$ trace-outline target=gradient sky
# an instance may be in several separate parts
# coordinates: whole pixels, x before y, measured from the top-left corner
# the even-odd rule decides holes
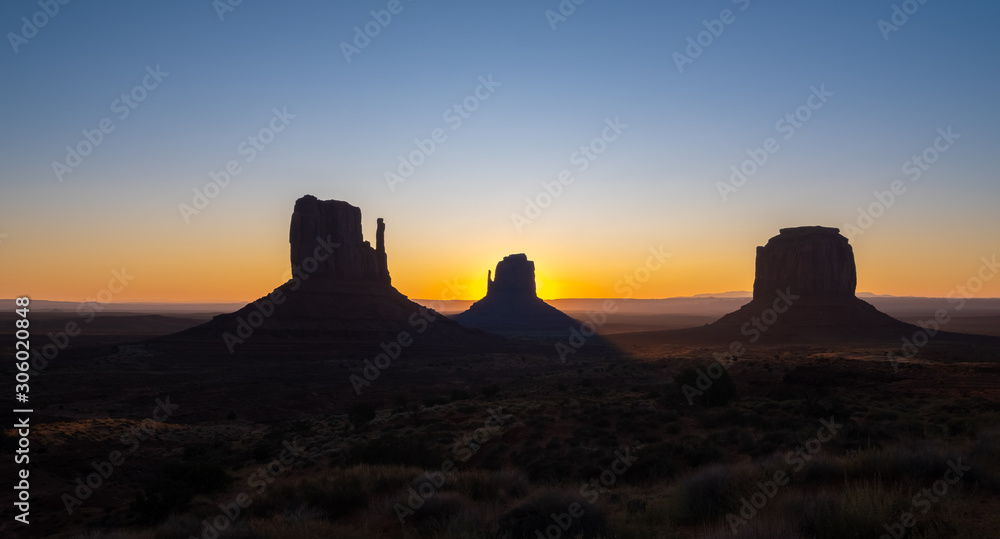
[[[943,296],[978,273],[983,259],[1000,255],[1000,182],[997,177],[1000,115],[1000,35],[994,30],[1000,6],[994,1],[927,1],[885,40],[877,22],[891,18],[896,0],[851,0],[839,2],[625,1],[587,0],[553,30],[544,12],[559,9],[558,0],[402,0],[402,10],[348,63],[341,49],[389,0],[342,2],[245,0],[220,20],[210,0],[183,2],[117,1],[68,3],[15,52],[10,38],[41,8],[31,0],[0,4],[4,42],[0,55],[0,262],[0,296],[77,301],[95,296],[122,267],[133,279],[113,301],[243,301],[263,296],[287,276],[287,229],[294,200],[305,193],[362,207],[366,235],[373,240],[376,217],[386,218],[389,262],[394,284],[409,297],[439,299],[449,282],[464,287],[459,295],[472,300],[485,292],[485,274],[506,254],[525,252],[536,264],[541,297],[619,297],[622,278],[645,264],[651,247],[673,254],[633,295],[650,298],[751,289],[755,249],[783,227],[818,224],[841,227],[898,179],[908,188],[863,234],[852,237],[859,269],[859,290],[883,294]],[[241,172],[202,212],[185,222],[178,208],[232,159],[241,163]],[[107,117],[116,127],[61,183],[50,165]],[[390,190],[383,176],[438,127],[448,136],[408,180]],[[771,136],[781,147],[741,188],[723,200],[717,185]],[[574,181],[528,226],[516,231],[511,218],[566,168],[574,171]],[[726,8],[736,19],[680,73],[673,57]],[[629,127],[583,172],[571,161],[574,151],[601,135],[606,119],[618,118]],[[915,182],[903,170],[905,162],[934,144],[938,129],[950,127],[960,138]],[[296,116],[251,163],[236,148],[267,125],[276,107]],[[148,66],[170,73],[124,120],[111,110],[114,100],[143,81]],[[490,76],[501,85],[456,130],[443,113],[475,92],[480,78]],[[787,141],[775,123],[805,104],[814,86],[834,93]],[[1000,278],[989,281],[975,296],[1000,297]]]

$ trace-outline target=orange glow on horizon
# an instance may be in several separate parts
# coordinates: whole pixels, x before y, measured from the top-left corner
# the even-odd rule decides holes
[[[86,301],[108,288],[116,270],[134,276],[121,291],[110,296],[112,302],[232,303],[253,301],[267,294],[288,278],[287,237],[281,227],[249,219],[245,222],[212,224],[198,229],[180,228],[176,230],[123,229],[110,237],[106,228],[82,223],[79,229],[59,234],[39,229],[35,237],[12,235],[0,245],[5,260],[20,260],[20,264],[5,264],[0,285],[0,298],[11,298],[24,295],[37,299],[77,302]],[[661,298],[752,290],[756,241],[747,241],[744,236],[721,237],[708,231],[705,238],[674,238],[668,250],[672,255],[661,263],[651,258],[649,244],[637,239],[630,244],[609,242],[596,246],[586,239],[553,242],[540,235],[513,239],[497,235],[478,241],[477,231],[453,231],[450,236],[441,236],[434,230],[393,230],[388,247],[393,286],[410,298],[426,300],[478,300],[486,294],[486,275],[505,255],[523,252],[535,263],[537,288],[540,298]],[[854,243],[859,275],[858,291],[889,295],[943,297],[976,276],[985,257],[996,256],[979,250],[984,240],[968,238],[966,243],[934,241],[936,251],[930,253],[920,243],[863,238]],[[1000,277],[986,281],[972,297],[1000,297]],[[447,237],[448,243],[426,244],[425,237]]]
[[[249,302],[265,295],[285,281],[284,257],[258,257],[235,264],[223,258],[206,257],[211,270],[178,263],[174,266],[143,264],[80,268],[76,282],[60,280],[54,270],[36,272],[18,279],[20,286],[16,290],[5,282],[2,297],[25,295],[38,299],[75,302],[92,300],[105,290],[115,278],[115,272],[132,278],[121,292],[113,294],[111,302],[218,303]],[[692,264],[653,274],[646,282],[639,282],[632,273],[633,288],[625,278],[629,273],[594,266],[576,269],[574,279],[560,278],[568,273],[559,269],[536,271],[536,287],[539,297],[546,300],[566,298],[612,298],[629,297],[651,299],[752,290],[752,280],[715,267]],[[394,286],[411,299],[436,300],[478,300],[486,294],[486,275],[477,268],[467,268],[449,273],[454,277],[442,278],[443,272],[419,271],[420,265],[406,273],[397,262],[392,273]],[[943,297],[968,281],[959,277],[947,280],[954,272],[945,267],[927,268],[923,274],[896,274],[885,272],[866,272],[859,280],[858,291],[899,296]],[[973,297],[998,297],[1000,293],[995,282],[989,282]],[[944,285],[927,285],[927,276],[933,276],[936,282],[951,283]],[[748,277],[752,270],[744,271]]]

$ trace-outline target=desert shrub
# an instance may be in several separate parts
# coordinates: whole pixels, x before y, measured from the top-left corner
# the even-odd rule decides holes
[[[478,412],[482,409],[475,404],[464,404],[456,408],[456,411],[462,414],[468,414],[470,415]]]
[[[425,500],[421,506],[405,519],[404,526],[412,526],[420,537],[429,537],[434,536],[457,526],[464,527],[475,527],[470,525],[476,522],[473,506],[459,494],[446,492],[436,494]],[[399,503],[406,504],[405,499],[401,499]]]
[[[942,445],[928,442],[921,442],[908,445],[899,445],[888,448],[876,448],[853,453],[848,459],[847,468],[850,477],[858,479],[872,479],[877,477],[889,481],[900,481],[915,484],[940,479],[949,468],[948,460],[961,458]]]
[[[590,425],[596,428],[605,428],[610,427],[610,422],[608,418],[602,415],[593,416],[590,420]]]
[[[233,526],[226,529],[219,533],[218,539],[270,539],[269,537],[258,532],[252,529],[248,523],[244,522],[236,522]]]
[[[480,450],[477,467],[488,470],[499,470],[504,466],[503,457],[509,450],[509,446],[505,443],[492,443]]]
[[[707,437],[707,441],[714,445],[722,447],[739,445],[742,441],[749,446],[753,444],[754,438],[752,434],[739,427],[731,427],[724,430],[713,432]]]
[[[709,410],[701,414],[698,418],[699,423],[706,428],[717,428],[729,426],[749,426],[745,420],[750,414],[744,414],[744,412],[738,409],[730,407]]]
[[[574,491],[551,490],[536,495],[498,518],[496,523],[499,534],[504,534],[511,539],[534,539],[539,532],[544,536],[550,526],[554,526],[566,537],[600,538],[608,535],[608,524],[606,516],[594,505]],[[562,526],[553,519],[553,514],[558,516],[564,525],[569,521],[568,527]],[[573,513],[580,515],[574,518]]]
[[[206,529],[206,524],[189,516],[180,517],[177,521],[173,515],[157,529],[153,539],[188,539],[192,537],[201,537]],[[212,537],[216,539],[265,539],[265,537],[251,530],[246,522],[236,522]],[[128,535],[130,539],[134,538],[134,535]]]
[[[597,477],[603,472],[603,468],[592,462],[585,462],[576,469],[574,473],[574,479],[584,481],[588,481],[592,478]]]
[[[697,471],[680,480],[672,489],[668,514],[676,523],[697,524],[711,522],[734,510],[739,503],[739,493],[747,489],[758,475],[752,470],[730,466],[714,465]]]
[[[896,481],[911,489],[925,486],[944,477],[945,472],[952,468],[950,462],[972,467],[962,475],[961,484],[967,487],[974,486],[988,493],[1000,493],[1000,480],[986,468],[970,460],[965,452],[958,451],[939,442],[931,441],[917,441],[910,444],[859,452],[852,455],[847,464],[848,470],[852,477],[863,478],[876,476],[891,481]]]
[[[255,496],[253,504],[247,509],[250,514],[259,518],[272,517],[279,515],[301,515],[307,517],[313,512],[319,518],[334,520],[350,515],[367,506],[375,493],[393,491],[405,487],[416,474],[420,473],[420,469],[391,466],[360,466],[331,470],[327,475],[288,479],[275,482],[264,492]]]
[[[554,437],[548,441],[545,448],[547,451],[558,450],[564,446],[564,442],[558,437]]]
[[[409,398],[407,394],[401,393],[396,396],[394,400],[394,406],[399,410],[405,410],[409,403]]]
[[[804,531],[807,536],[823,539],[842,539],[847,537],[861,539],[879,539],[885,532],[883,525],[894,522],[899,519],[901,513],[910,507],[910,499],[897,489],[886,489],[879,480],[850,482],[835,494],[821,494],[812,505],[805,506],[799,514],[803,521]]]
[[[152,524],[163,520],[175,509],[187,504],[193,494],[180,482],[169,479],[160,479],[145,487],[137,493],[130,504],[130,509],[136,516],[137,521],[142,524]]]
[[[802,467],[793,477],[796,482],[800,482],[811,485],[831,485],[838,484],[842,485],[846,476],[846,470],[842,459],[835,458],[823,455],[817,455],[805,463]]]
[[[616,432],[623,433],[640,434],[645,433],[648,427],[646,425],[644,421],[626,417],[619,420],[616,426]]]
[[[164,474],[171,477],[177,478],[190,488],[193,493],[208,493],[220,490],[228,485],[234,479],[220,466],[214,463],[202,462],[193,464],[181,463],[168,463],[164,469]]]
[[[872,421],[895,421],[899,419],[898,413],[889,410],[879,409],[874,409],[869,412],[866,418],[867,420]]]
[[[275,444],[272,442],[267,440],[263,440],[254,445],[250,452],[250,457],[259,462],[263,462],[272,459],[275,453]]]
[[[950,418],[947,422],[947,431],[949,436],[969,436],[975,433],[975,422],[969,418]]]
[[[972,453],[972,457],[978,462],[988,463],[993,465],[994,469],[1000,468],[1000,428],[995,427],[993,428],[980,430],[973,445]]]
[[[203,526],[199,520],[189,515],[172,515],[156,528],[154,539],[187,539],[192,536],[200,536]]]
[[[936,515],[934,515],[925,520],[917,522],[913,529],[912,535],[914,539],[956,539],[959,537],[960,529],[953,520]],[[971,537],[984,537],[987,535],[982,534],[978,534]]]
[[[359,428],[372,420],[376,417],[376,410],[374,405],[370,403],[358,403],[348,411],[348,420],[357,428]]]
[[[440,405],[448,404],[451,400],[447,397],[440,396],[442,397],[428,397],[422,400],[423,405],[428,408]]]
[[[455,480],[455,486],[456,490],[474,501],[491,501],[500,500],[505,497],[514,498],[524,497],[531,488],[527,478],[523,473],[516,471],[509,471],[491,472],[483,470],[474,470],[461,473]]]
[[[134,534],[116,531],[93,531],[91,532],[82,533],[73,537],[73,539],[136,539]]]
[[[484,397],[489,398],[493,397],[499,393],[500,389],[499,385],[495,384],[493,384],[483,387],[481,391]]]
[[[419,468],[395,466],[374,466],[362,465],[338,471],[345,476],[355,476],[360,479],[366,492],[374,493],[399,489],[411,482],[413,476],[421,472]]]
[[[742,453],[750,453],[756,447],[757,441],[754,435],[750,432],[741,428],[736,438],[737,450]]]
[[[657,403],[666,408],[671,409],[681,404],[687,404],[687,400],[680,386],[676,384],[676,377],[673,384],[666,384],[660,391],[660,396],[657,400]]]
[[[460,389],[455,390],[451,391],[449,398],[451,402],[454,402],[467,400],[471,397],[467,391]]]
[[[665,527],[671,523],[668,513],[669,504],[667,498],[658,498],[645,503],[643,509],[638,519],[643,525],[658,527]]]
[[[679,465],[675,456],[673,446],[663,442],[646,445],[635,452],[636,460],[627,471],[623,474],[622,479],[631,483],[656,482],[675,477],[679,471]]]
[[[685,396],[683,401],[688,402],[689,397],[694,402],[704,407],[711,407],[724,406],[739,397],[734,383],[726,370],[720,367],[711,369],[714,374],[717,368],[722,373],[718,378],[712,379],[706,374],[707,368],[696,369],[688,368],[675,377],[674,382],[678,391]],[[704,380],[708,380],[707,387]]]
[[[186,446],[183,451],[182,458],[185,460],[191,460],[200,457],[204,456],[207,452],[207,447],[199,445],[193,446]]]
[[[628,511],[624,518],[619,518],[611,523],[612,533],[610,537],[621,539],[681,539],[683,536],[667,515],[667,500],[663,498],[651,500],[635,499],[627,502]]]
[[[685,445],[682,450],[682,456],[690,466],[697,467],[715,463],[724,460],[724,453],[716,446],[703,440],[697,443]]]
[[[780,518],[769,518],[765,515],[758,514],[756,517],[745,521],[734,530],[731,525],[720,526],[717,530],[706,536],[705,539],[808,539],[798,531],[798,527],[793,520]]]
[[[555,482],[560,481],[572,474],[574,468],[573,463],[560,452],[546,452],[538,448],[533,456],[529,456],[530,461],[523,467],[525,471],[533,481],[546,482]]]
[[[795,433],[788,429],[781,429],[766,433],[761,439],[761,443],[775,445],[785,447],[790,447],[795,444],[796,438]]]
[[[252,532],[258,534],[254,537],[270,539],[287,538],[325,538],[348,539],[370,539],[372,535],[366,532],[354,530],[342,525],[324,520],[309,520],[298,522],[292,522],[282,519],[258,520],[250,523]],[[220,534],[220,539],[236,539],[234,538],[225,538]]]
[[[866,450],[881,447],[882,443],[894,438],[881,426],[877,425],[867,424],[847,423],[837,438],[840,446],[847,450]]]
[[[171,462],[161,470],[160,477],[139,491],[130,504],[130,510],[134,512],[139,523],[148,524],[160,522],[170,514],[186,505],[195,494],[210,493],[221,489],[230,483],[232,479],[220,465],[208,463]]]
[[[356,477],[347,476],[334,479],[329,477],[303,484],[298,494],[305,503],[324,512],[329,518],[334,520],[349,515],[355,511],[368,505],[368,496],[364,491],[360,480]]]
[[[360,445],[354,448],[347,459],[349,464],[391,465],[412,466],[430,469],[441,467],[442,459],[424,438],[413,436],[403,436],[394,434],[382,437]]]

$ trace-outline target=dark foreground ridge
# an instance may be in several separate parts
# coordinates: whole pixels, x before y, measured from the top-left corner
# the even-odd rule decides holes
[[[487,273],[487,293],[485,297],[471,305],[467,311],[451,317],[464,326],[501,334],[554,334],[567,333],[572,327],[578,327],[580,323],[556,308],[546,303],[536,295],[534,262],[528,260],[526,254],[513,254],[506,257],[496,265],[495,280]]]
[[[492,337],[463,327],[451,320],[411,301],[391,285],[385,243],[385,224],[381,218],[377,221],[376,244],[374,248],[363,238],[361,209],[342,201],[333,200],[321,201],[310,194],[296,200],[290,228],[291,279],[267,295],[232,313],[217,316],[205,324],[158,340],[162,342],[198,341],[208,344],[216,343],[225,350],[240,351],[272,343],[303,344],[321,342],[349,345],[396,341],[401,332],[407,332],[416,346],[427,345],[437,346],[486,344],[493,341]]]

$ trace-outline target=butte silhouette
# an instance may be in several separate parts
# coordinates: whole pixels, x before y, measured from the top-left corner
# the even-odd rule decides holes
[[[464,328],[457,323],[409,300],[391,285],[385,245],[385,224],[381,218],[377,220],[376,243],[374,248],[363,239],[361,209],[342,201],[332,200],[321,201],[310,194],[295,201],[289,234],[292,278],[268,294],[233,313],[216,316],[209,322],[159,340],[169,342],[195,341],[206,344],[217,343],[230,351],[252,350],[275,343],[336,343],[339,350],[346,345],[395,341],[404,330],[415,342],[427,345],[467,345],[495,342],[496,338],[481,332]]]
[[[513,254],[503,258],[496,266],[495,279],[491,279],[489,271],[487,277],[487,292],[485,297],[474,303],[464,312],[453,316],[452,319],[465,326],[507,336],[542,336],[564,334],[580,323],[539,298],[536,292],[534,262],[528,260],[526,254]]]
[[[921,328],[895,319],[856,297],[857,273],[853,250],[847,239],[839,233],[839,229],[819,226],[783,228],[763,246],[757,247],[753,299],[738,310],[724,316],[714,323],[697,328],[659,332],[664,338],[680,341],[739,341],[745,343],[790,341],[795,342],[826,341],[895,340],[912,335]]]

